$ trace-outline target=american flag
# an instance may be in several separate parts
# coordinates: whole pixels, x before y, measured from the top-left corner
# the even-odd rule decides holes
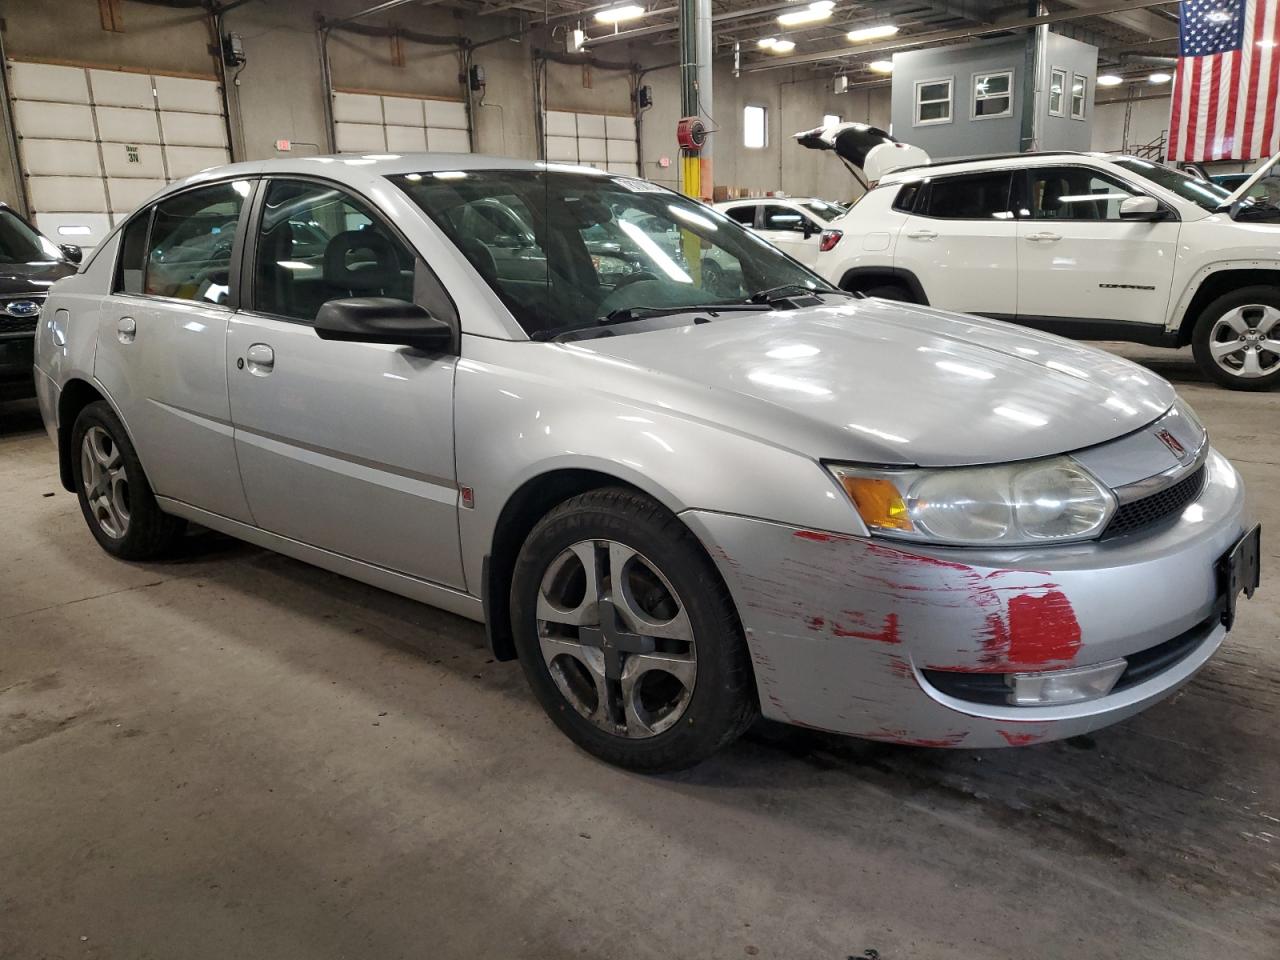
[[[1180,52],[1172,98],[1168,158],[1177,161],[1250,160],[1280,152],[1280,124],[1276,123],[1280,105],[1280,0],[1182,0],[1180,7]]]

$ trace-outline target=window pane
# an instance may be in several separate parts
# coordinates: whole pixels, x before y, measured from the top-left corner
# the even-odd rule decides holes
[[[748,105],[744,107],[743,120],[743,145],[748,148],[762,148],[766,146],[767,140],[767,113],[766,108],[761,106]]]
[[[839,124],[843,121],[839,115],[824,115],[823,120],[823,126],[828,127]]]
[[[412,301],[415,258],[402,242],[379,224],[363,204],[338,189],[307,182],[275,180],[268,187],[256,252],[254,299],[255,309],[267,314],[312,322],[324,302],[347,297],[376,296]]]
[[[755,217],[755,205],[744,205],[728,208],[725,212],[729,217],[737,222],[747,226],[753,225]]]
[[[918,119],[922,121],[941,120],[945,120],[950,118],[950,104],[946,102],[940,102],[938,103],[931,103],[921,104],[918,111]]]
[[[799,212],[787,207],[776,205],[770,205],[765,207],[764,218],[764,229],[773,230],[784,230],[802,232],[804,228],[805,217]]]
[[[951,177],[935,180],[929,185],[928,216],[950,219],[1007,219],[1011,217],[1009,209],[1010,173],[996,172],[987,174]]]
[[[143,290],[143,275],[146,256],[146,243],[151,211],[149,210],[140,214],[127,224],[122,234],[115,284],[115,291],[130,294],[141,294]]]
[[[1011,76],[1007,73],[987,75],[978,75],[975,80],[975,92],[980,96],[992,96],[1009,93]]]
[[[949,81],[933,83],[924,83],[918,89],[918,101],[922,103],[949,99],[951,85]]]
[[[1031,202],[1032,216],[1037,219],[1082,220],[1119,220],[1119,208],[1124,199],[1138,194],[1116,181],[1084,168],[1061,167],[1031,170]]]
[[[1051,81],[1049,95],[1049,113],[1059,116],[1063,115],[1066,80],[1066,75],[1065,71],[1054,70],[1051,74]]]
[[[995,116],[1011,113],[1011,102],[1009,96],[1002,97],[991,97],[977,100],[974,106],[974,115],[978,117]]]
[[[1086,88],[1086,79],[1078,75],[1073,75],[1071,96],[1072,108],[1072,117],[1076,119],[1083,119],[1085,112]]]
[[[144,290],[146,294],[219,304],[225,303],[229,293],[229,270],[242,204],[250,189],[248,181],[235,181],[193,190],[161,202],[155,209],[147,257]]]

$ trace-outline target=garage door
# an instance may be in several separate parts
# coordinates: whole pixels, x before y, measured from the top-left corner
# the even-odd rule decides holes
[[[470,139],[465,102],[458,101],[385,95],[340,90],[334,94],[335,147],[339,153],[425,152],[470,153]]]
[[[230,160],[220,86],[213,80],[28,62],[10,61],[8,65],[15,124],[27,199],[37,228],[56,241],[76,243],[88,249],[96,245],[113,226],[165,183]]]
[[[639,176],[636,126],[633,116],[549,111],[545,114],[546,156],[549,161],[574,163],[593,166],[623,175]]]

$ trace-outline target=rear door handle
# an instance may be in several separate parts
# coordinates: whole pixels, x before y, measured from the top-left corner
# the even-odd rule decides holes
[[[120,317],[117,322],[117,339],[123,344],[128,344],[134,342],[136,335],[136,323],[134,319],[130,317]]]
[[[246,352],[245,358],[249,372],[257,376],[265,376],[272,372],[274,365],[274,352],[270,346],[262,343],[256,343],[249,346]]]
[[[930,241],[937,238],[938,234],[936,232],[928,230],[918,230],[906,234],[907,238],[917,240]]]
[[[1061,235],[1049,232],[1042,232],[1038,233],[1026,235],[1026,239],[1033,242],[1054,242],[1062,239]]]

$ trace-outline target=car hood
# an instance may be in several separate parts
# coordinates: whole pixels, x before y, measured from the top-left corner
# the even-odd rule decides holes
[[[1168,382],[1129,361],[1084,345],[1002,322],[872,299],[761,314],[727,314],[712,322],[575,342],[572,349],[601,361],[610,390],[819,458],[886,464],[941,466],[1005,462],[1063,453],[1099,444],[1141,428],[1166,412],[1177,396]]]
[[[0,295],[31,294],[44,293],[58,279],[77,272],[77,267],[65,261],[40,261],[19,263],[0,263]]]

